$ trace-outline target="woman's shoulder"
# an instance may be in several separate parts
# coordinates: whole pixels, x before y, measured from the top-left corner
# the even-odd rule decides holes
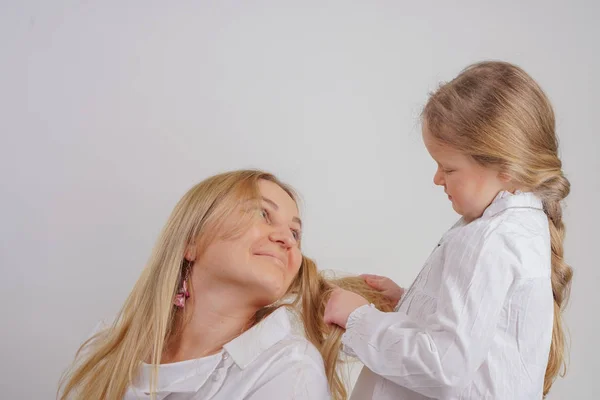
[[[251,342],[247,342],[248,336],[243,339],[245,350],[226,347],[241,368],[254,372],[258,377],[255,384],[260,387],[277,383],[278,388],[282,383],[287,382],[294,387],[294,393],[308,391],[309,396],[301,396],[297,398],[329,398],[327,377],[322,356],[316,347],[302,335],[292,330],[290,317],[283,307],[256,326],[260,336],[254,336]]]
[[[291,334],[279,342],[277,347],[287,356],[286,359],[287,362],[302,362],[308,364],[314,364],[317,369],[322,370],[323,368],[323,359],[316,346],[304,337],[296,334]]]
[[[304,336],[294,330],[290,312],[285,309],[285,307],[282,307],[264,320],[259,327],[262,336],[260,341],[266,345],[272,344],[265,349],[266,357],[274,357],[281,364],[292,364],[300,362],[309,365],[313,364],[319,370],[323,369],[323,360],[321,355],[317,348]]]
[[[270,364],[285,365],[301,361],[306,362],[310,361],[322,365],[322,359],[317,349],[304,337],[295,332],[290,312],[284,307],[279,307],[250,329],[224,346],[225,350],[230,353],[239,365],[245,367],[251,364]]]

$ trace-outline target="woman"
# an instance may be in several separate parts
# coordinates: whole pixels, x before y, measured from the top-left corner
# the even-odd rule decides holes
[[[59,399],[218,399],[346,399],[346,391],[336,371],[342,331],[323,323],[324,305],[333,285],[318,274],[315,264],[301,255],[301,224],[294,191],[272,175],[259,171],[234,171],[209,178],[191,189],[180,201],[169,218],[150,259],[112,327],[93,336],[82,347],[72,368],[64,378],[59,389]],[[365,286],[360,278],[346,278],[332,283],[357,291],[385,309],[381,295]],[[308,340],[292,333],[288,315],[284,307],[299,311]]]

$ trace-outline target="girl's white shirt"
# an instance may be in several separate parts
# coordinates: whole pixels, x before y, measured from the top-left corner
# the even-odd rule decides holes
[[[466,224],[462,219],[443,236],[414,282],[402,299],[394,313],[383,313],[371,306],[362,306],[350,315],[343,341],[345,352],[356,356],[365,364],[350,400],[429,399],[491,400],[541,399],[553,325],[553,297],[551,285],[551,255],[549,223],[539,198],[531,193],[515,193],[501,192],[478,220]]]

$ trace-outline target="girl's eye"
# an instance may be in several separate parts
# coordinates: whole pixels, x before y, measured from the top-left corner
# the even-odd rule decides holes
[[[455,170],[448,169],[444,169],[444,173],[451,173],[455,171]]]

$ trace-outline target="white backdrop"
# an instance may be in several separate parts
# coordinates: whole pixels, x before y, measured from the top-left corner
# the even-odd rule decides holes
[[[573,338],[570,375],[556,384],[550,399],[592,399],[600,353],[597,341],[600,273],[594,251],[599,242],[600,198],[598,119],[600,83],[598,1],[504,1],[420,2],[144,1],[0,0],[0,310],[1,314],[0,369],[1,398],[11,399],[52,399],[60,373],[98,320],[114,316],[135,281],[171,208],[189,187],[213,173],[252,166],[274,172],[302,192],[306,254],[317,259],[321,267],[389,275],[402,285],[409,285],[437,239],[457,219],[441,190],[431,183],[435,167],[421,143],[418,116],[429,92],[442,80],[449,80],[468,64],[483,59],[504,59],[521,65],[543,85],[556,109],[564,166],[573,186],[566,213],[568,233],[565,255],[576,271],[567,321]]]

